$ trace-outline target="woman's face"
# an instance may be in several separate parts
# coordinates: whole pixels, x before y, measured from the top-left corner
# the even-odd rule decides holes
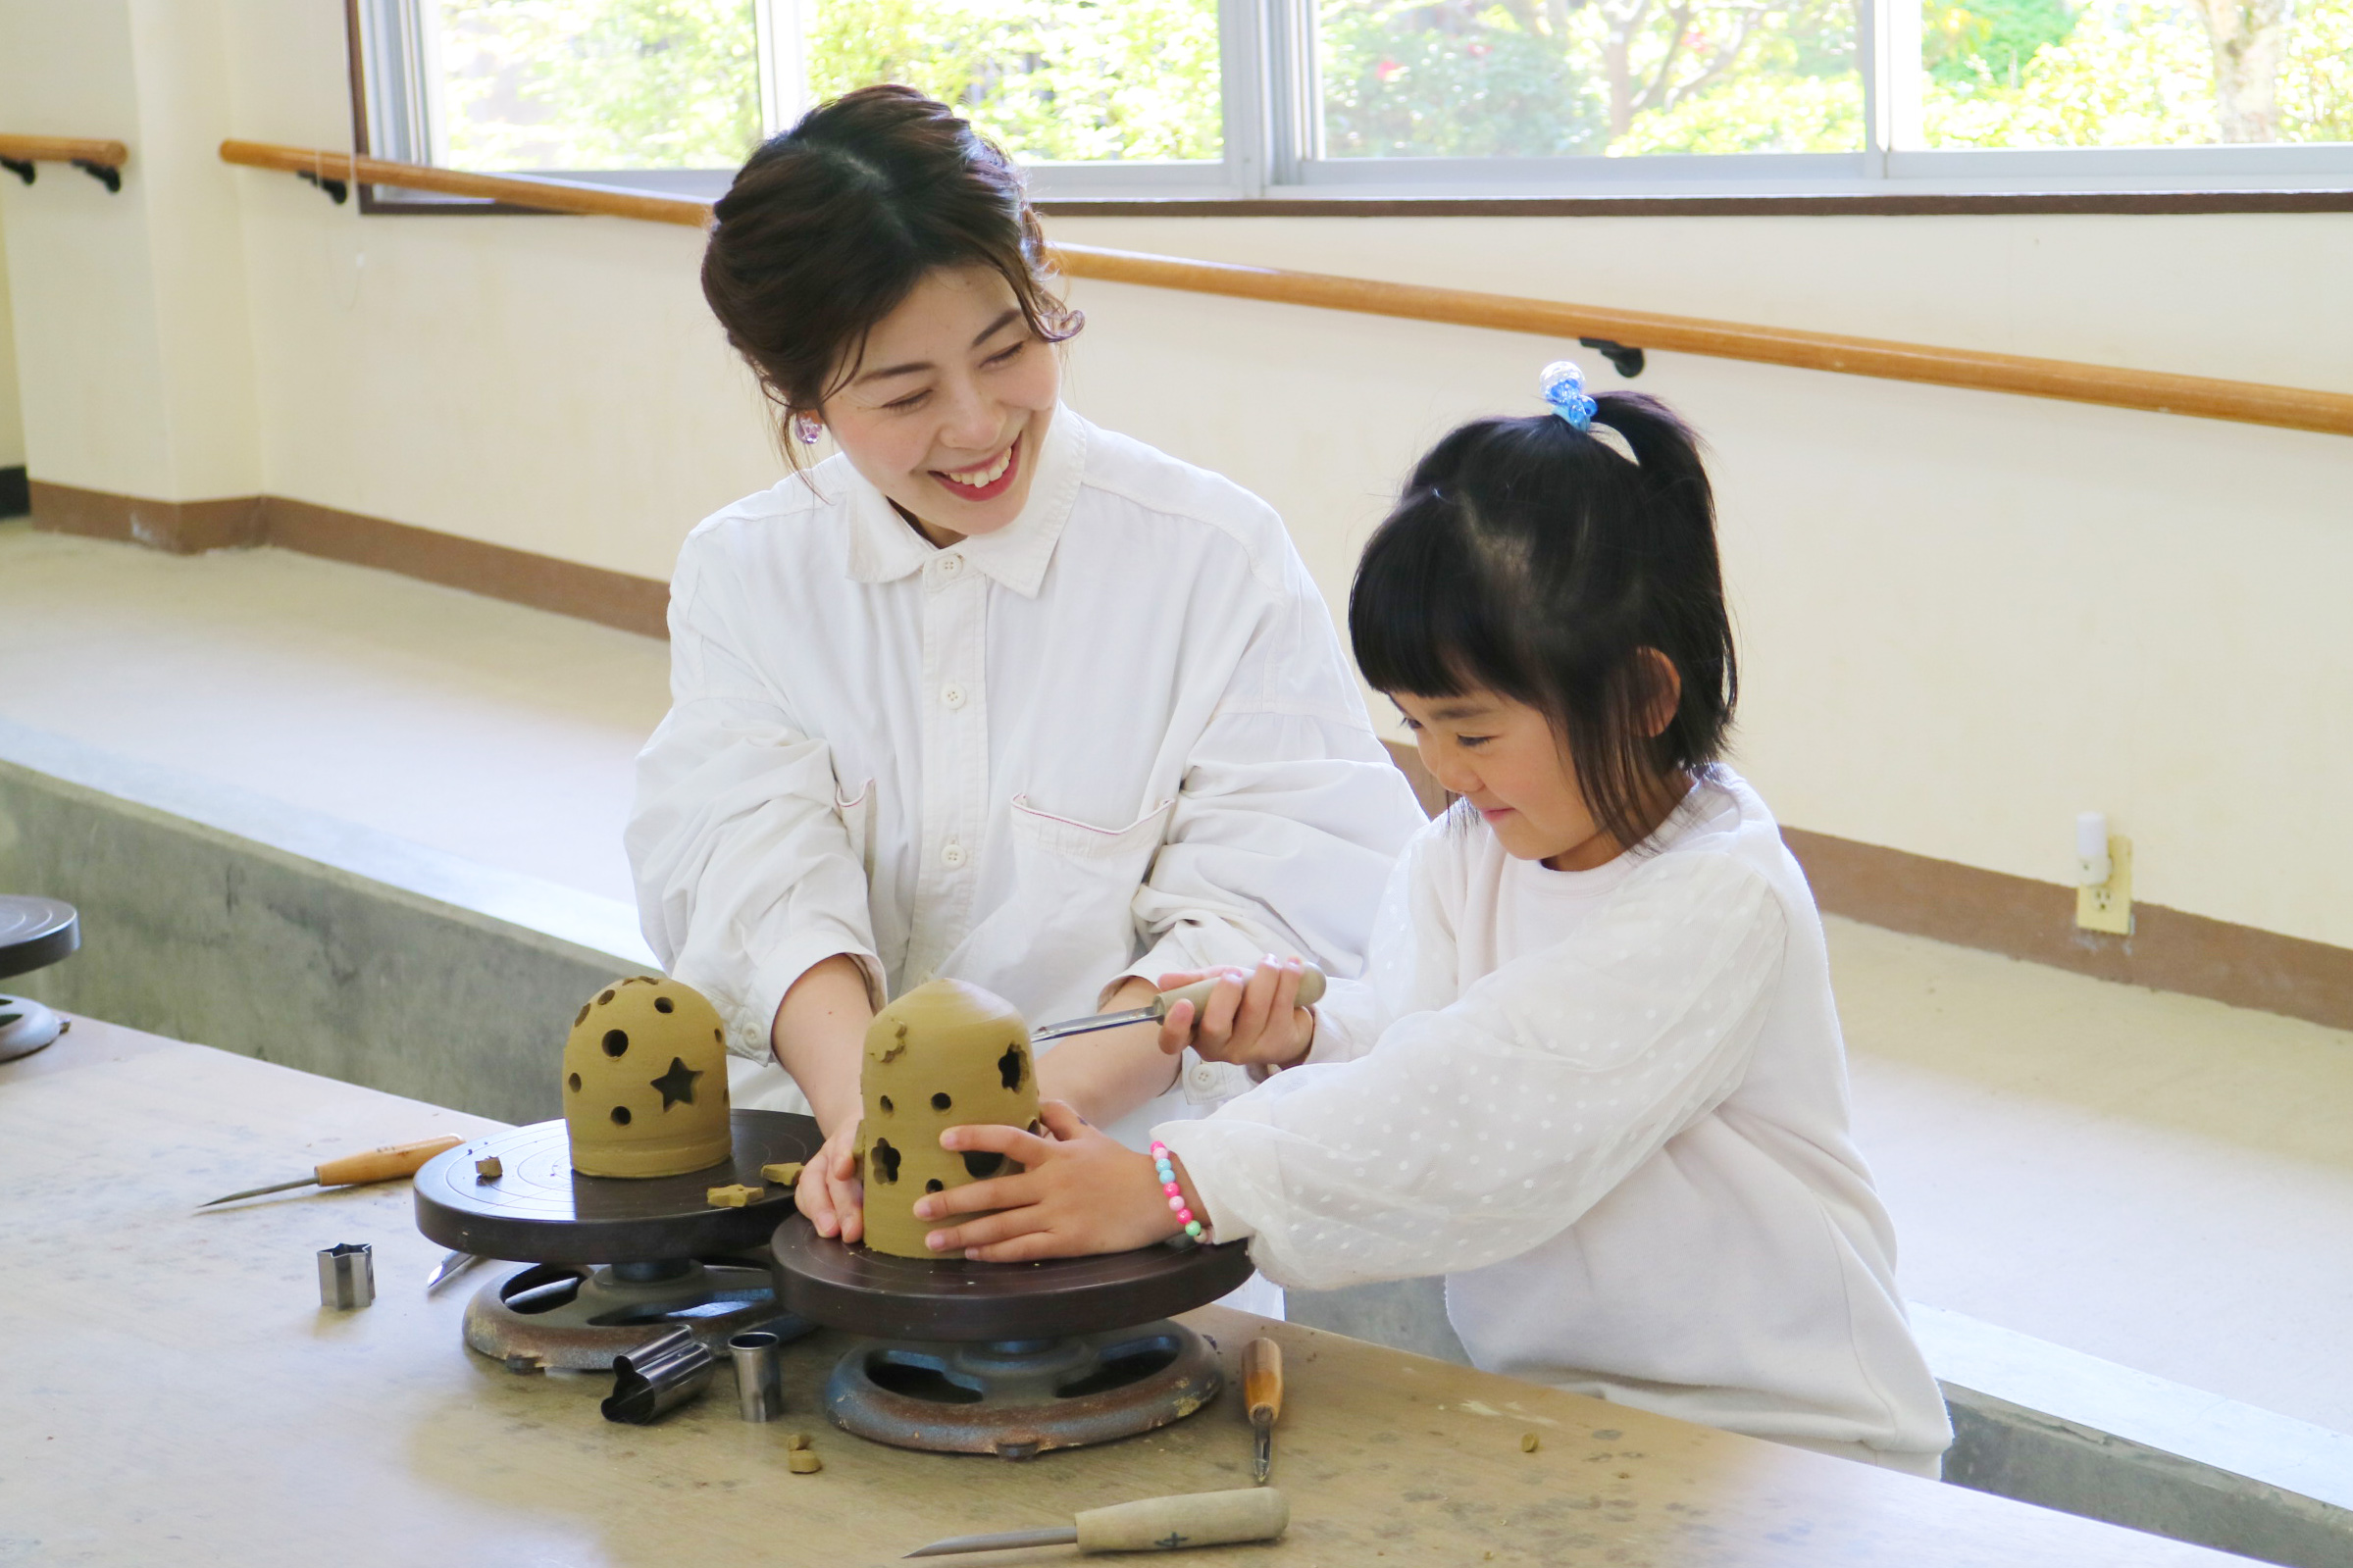
[[[1058,398],[1059,374],[1052,348],[1032,332],[1006,280],[991,267],[936,268],[870,334],[859,362],[820,413],[855,469],[909,517],[937,546],[1003,529],[1019,515],[1031,489],[1038,452]]]

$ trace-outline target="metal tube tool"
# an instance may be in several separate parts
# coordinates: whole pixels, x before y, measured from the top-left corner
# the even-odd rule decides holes
[[[1262,1338],[1252,1341],[1245,1349],[1243,1360],[1246,1410],[1253,1431],[1253,1482],[1262,1487],[1268,1483],[1271,1471],[1273,1427],[1280,1413],[1283,1399],[1283,1374],[1281,1348],[1277,1341]]]
[[[434,1156],[466,1141],[453,1135],[404,1144],[390,1145],[317,1165],[310,1176],[231,1193],[198,1206],[212,1206],[279,1191],[315,1185],[324,1188],[360,1185],[411,1177]]]
[[[1033,1043],[1142,1023],[1159,1023],[1179,1000],[1193,1002],[1197,1018],[1220,980],[1212,978],[1159,993],[1144,1007],[1091,1016],[1043,1026],[1032,1031]],[[1297,992],[1297,1006],[1311,1006],[1323,996],[1327,978],[1312,964],[1304,966]]]
[[[1145,1551],[1272,1540],[1283,1534],[1290,1518],[1284,1494],[1268,1487],[1224,1492],[1158,1497],[1079,1512],[1073,1525],[946,1539],[905,1554],[910,1558],[1047,1545],[1075,1544],[1083,1551]]]

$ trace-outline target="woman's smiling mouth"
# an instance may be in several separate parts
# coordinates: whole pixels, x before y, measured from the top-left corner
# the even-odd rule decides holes
[[[1017,437],[1004,451],[989,462],[974,468],[958,471],[930,470],[930,476],[952,494],[965,501],[986,501],[1005,492],[1018,477],[1021,440]]]

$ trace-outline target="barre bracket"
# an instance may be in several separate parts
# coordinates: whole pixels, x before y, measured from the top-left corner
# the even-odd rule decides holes
[[[292,171],[298,178],[311,183],[326,193],[335,205],[343,205],[348,196],[348,183],[341,178],[328,177],[308,170]]]
[[[1640,376],[1646,365],[1645,351],[1639,347],[1630,347],[1614,340],[1593,337],[1580,337],[1579,345],[1596,350],[1611,363],[1620,377],[1630,379]]]
[[[31,185],[37,177],[35,163],[29,159],[20,160],[0,157],[0,168],[18,176],[26,185]]]
[[[73,165],[86,173],[105,186],[110,193],[119,193],[121,189],[121,174],[117,167],[83,159],[73,159]],[[26,181],[30,182],[30,177],[27,174]]]

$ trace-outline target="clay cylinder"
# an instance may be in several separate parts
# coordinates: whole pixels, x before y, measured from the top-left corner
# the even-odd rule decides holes
[[[610,983],[581,1008],[563,1049],[564,1098],[573,1170],[583,1175],[635,1178],[664,1177],[699,1171],[731,1158],[732,1146],[723,1025],[715,1009],[700,993],[671,979],[634,977]]]
[[[878,1014],[867,1032],[861,1078],[863,1112],[857,1149],[864,1186],[864,1243],[877,1251],[906,1257],[935,1257],[923,1239],[944,1222],[917,1220],[911,1208],[925,1193],[1015,1172],[1022,1168],[996,1153],[945,1151],[938,1141],[943,1131],[958,1125],[1000,1124],[1039,1130],[1035,1066],[1027,1027],[1009,1003],[978,987],[952,980],[934,980],[906,993]]]

